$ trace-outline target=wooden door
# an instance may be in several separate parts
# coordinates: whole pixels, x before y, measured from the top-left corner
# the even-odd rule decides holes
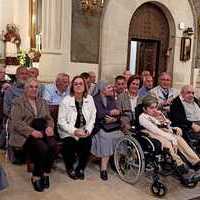
[[[132,19],[130,23],[129,32],[128,51],[127,66],[129,67],[130,63],[131,49],[131,41],[138,41],[137,50],[136,71],[139,75],[143,70],[147,70],[151,71],[152,75],[157,78],[158,74],[164,71],[167,71],[167,53],[169,42],[169,25],[167,19],[162,11],[159,7],[152,3],[145,3],[137,9],[133,15]]]

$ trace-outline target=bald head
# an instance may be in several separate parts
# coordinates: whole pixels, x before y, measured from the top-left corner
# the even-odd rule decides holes
[[[145,77],[144,75],[143,82],[143,86],[148,89],[151,89],[153,86],[153,79],[151,75],[146,75]]]
[[[159,79],[159,83],[161,87],[165,89],[169,89],[171,87],[172,79],[171,75],[169,73],[165,72],[164,72],[160,74]]]
[[[56,78],[56,86],[59,91],[62,92],[66,91],[68,87],[70,82],[69,77],[69,75],[65,73],[59,73]]]
[[[181,95],[184,101],[189,102],[187,103],[192,103],[194,100],[194,89],[192,85],[186,85],[182,87],[181,91]]]

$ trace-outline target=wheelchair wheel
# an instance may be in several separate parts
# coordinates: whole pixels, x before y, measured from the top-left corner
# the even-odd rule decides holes
[[[166,189],[165,185],[160,182],[154,182],[151,186],[151,192],[156,196],[161,197],[165,196],[166,192],[167,192],[167,187]]]
[[[136,139],[130,136],[126,136],[122,138],[121,138],[117,144],[115,148],[114,156],[114,160],[117,171],[121,179],[128,183],[133,184],[135,184],[138,180],[141,175],[144,171],[145,164],[144,155],[142,149],[140,145]]]

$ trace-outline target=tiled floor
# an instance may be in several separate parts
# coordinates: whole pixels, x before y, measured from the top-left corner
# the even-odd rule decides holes
[[[57,169],[52,172],[51,179],[51,188],[42,193],[34,192],[30,183],[30,174],[26,173],[25,166],[15,166],[4,160],[0,159],[0,161],[3,165],[8,175],[9,181],[9,187],[5,190],[0,193],[0,200],[103,200],[147,200],[156,199],[151,194],[149,190],[150,179],[146,177],[142,177],[140,182],[134,186],[127,184],[119,179],[118,176],[111,171],[109,171],[109,180],[105,182],[101,181],[99,177],[99,173],[98,166],[93,163],[90,163],[86,171],[86,178],[83,182],[78,180],[74,181],[68,178],[65,173],[63,163],[57,163]],[[169,177],[162,180],[168,186],[168,192],[164,199],[184,200],[194,198],[200,195],[200,185],[193,189],[187,189],[181,186],[174,178]]]

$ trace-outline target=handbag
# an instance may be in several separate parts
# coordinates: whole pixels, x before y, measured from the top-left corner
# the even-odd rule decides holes
[[[116,122],[110,123],[109,124],[103,123],[102,125],[102,129],[106,132],[110,132],[115,131],[120,129],[120,124],[117,120]]]

